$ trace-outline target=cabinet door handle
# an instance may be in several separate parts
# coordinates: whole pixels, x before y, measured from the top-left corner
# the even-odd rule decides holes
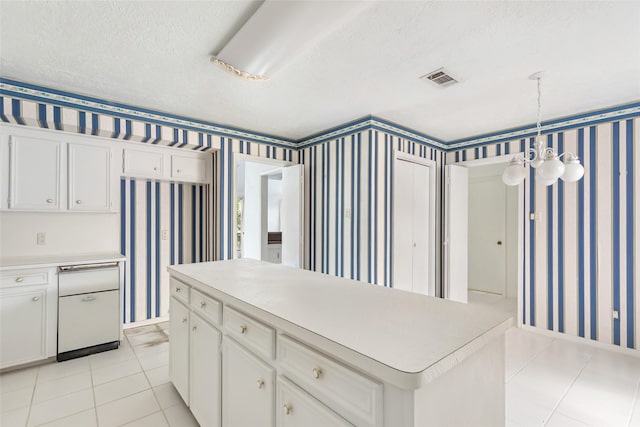
[[[179,169],[177,169],[176,172],[179,173],[182,171]]]
[[[247,327],[246,325],[242,325],[241,324],[240,329],[241,334],[245,334],[247,331]]]
[[[153,169],[154,171],[158,171],[160,169],[158,167],[154,167]]]
[[[181,288],[180,287],[176,287],[176,293],[177,293],[181,292]]]
[[[197,328],[197,326],[193,326],[192,329],[193,332],[196,332]]]
[[[15,281],[19,283],[23,281],[25,279],[22,277],[16,277]]]
[[[53,203],[53,199],[50,198],[45,201],[50,204]]]
[[[76,200],[76,204],[82,204],[82,200]]]
[[[94,296],[88,295],[90,296],[87,296],[83,298],[82,299],[83,302],[87,302],[94,301],[96,298]]]
[[[200,305],[200,306],[203,310],[206,306],[206,302],[201,302]]]
[[[257,382],[257,385],[259,389],[262,389],[264,387],[264,383],[265,384],[263,379],[259,379]]]
[[[285,414],[286,415],[290,415],[292,412],[292,406],[291,406],[287,404],[283,405],[283,410]]]
[[[312,371],[313,376],[315,379],[319,379],[322,374],[322,372],[321,368],[314,368]]]
[[[186,323],[187,321],[187,317],[183,317],[182,322],[182,323]]]
[[[34,296],[32,299],[32,301],[36,302],[40,300],[40,296]]]

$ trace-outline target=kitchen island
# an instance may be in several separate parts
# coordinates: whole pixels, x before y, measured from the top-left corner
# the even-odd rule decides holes
[[[254,260],[234,260],[171,266],[170,353],[170,378],[201,425],[243,426],[250,425],[273,426],[348,425],[388,427],[441,425],[504,425],[504,334],[513,323],[510,315],[482,308]]]

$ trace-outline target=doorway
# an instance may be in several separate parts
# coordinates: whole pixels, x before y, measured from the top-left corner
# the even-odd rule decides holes
[[[503,184],[501,176],[506,165],[513,155],[463,162],[447,166],[447,207],[445,213],[446,226],[445,251],[445,296],[450,299],[475,304],[489,305],[498,310],[516,313],[521,310],[519,302],[521,297],[523,262],[523,215],[524,203],[523,192],[524,184],[512,187]]]
[[[301,267],[303,250],[302,204],[303,198],[302,166],[272,159],[266,159],[240,154],[234,154],[234,199],[235,213],[233,217],[233,228],[235,235],[233,240],[234,258],[250,258],[297,267]]]

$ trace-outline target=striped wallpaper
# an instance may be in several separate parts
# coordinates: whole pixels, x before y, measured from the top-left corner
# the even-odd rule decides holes
[[[436,161],[437,168],[437,213],[436,224],[440,224],[440,213],[442,176],[441,172],[444,161],[444,152],[396,135],[373,129],[369,129],[303,148],[298,152],[305,171],[305,217],[306,231],[305,268],[320,272],[385,286],[393,286],[393,262],[392,258],[393,238],[392,208],[393,204],[393,168],[394,150]],[[439,283],[439,267],[436,272],[436,283]],[[437,254],[436,266],[440,264],[439,253]],[[438,226],[436,240],[440,239]]]
[[[535,184],[533,168],[525,181],[525,280],[523,292],[523,324],[630,348],[637,348],[640,331],[638,272],[640,264],[640,202],[638,196],[640,185],[640,151],[637,146],[640,136],[640,118],[629,118],[547,134],[547,144],[560,152],[569,151],[578,155],[585,168],[585,177],[577,183],[565,183],[561,180],[549,187]],[[533,137],[447,153],[447,163],[495,156],[523,151],[532,145]],[[541,216],[537,221],[528,221],[529,212],[535,212]]]

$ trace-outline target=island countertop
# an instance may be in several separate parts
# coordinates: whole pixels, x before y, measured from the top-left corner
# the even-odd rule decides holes
[[[351,360],[351,364],[364,364],[380,373],[380,377],[403,388],[416,388],[433,380],[454,367],[494,338],[503,334],[513,323],[512,315],[486,308],[364,283],[328,275],[255,260],[235,260],[176,265],[168,268],[173,277],[182,280],[200,290],[246,311],[258,310],[261,315],[267,315],[283,333],[304,334],[306,339],[313,339],[320,348],[332,344],[332,351],[347,360],[350,352],[355,352],[356,358]]]

